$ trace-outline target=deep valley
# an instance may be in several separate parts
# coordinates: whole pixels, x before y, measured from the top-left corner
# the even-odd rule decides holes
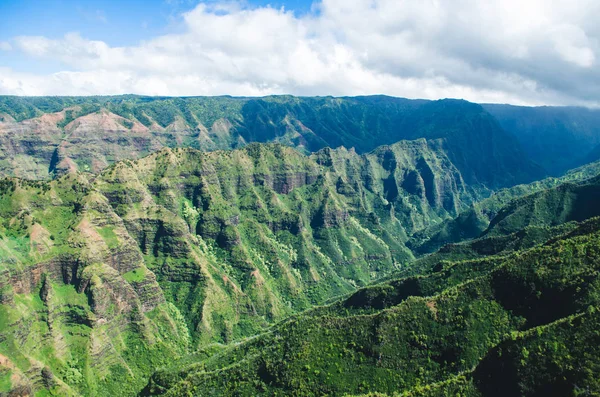
[[[0,396],[114,396],[118,395],[219,396],[290,395],[301,396],[485,396],[600,395],[599,313],[600,219],[600,111],[580,108],[535,108],[477,104],[456,100],[424,101],[381,96],[340,98],[279,96],[260,98],[214,97],[164,98],[132,96],[100,97],[0,97]]]

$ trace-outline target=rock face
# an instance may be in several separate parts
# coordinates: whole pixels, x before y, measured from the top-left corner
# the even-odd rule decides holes
[[[502,129],[499,123],[479,105],[456,100],[416,101],[390,97],[320,98],[270,97],[262,98],[150,98],[131,96],[95,98],[28,98],[0,97],[0,113],[5,114],[0,121],[0,175],[44,179],[76,170],[96,173],[118,160],[139,158],[163,147],[187,147],[209,150],[238,148],[253,142],[277,142],[296,148],[306,153],[313,153],[327,147],[355,148],[358,153],[366,153],[382,145],[390,145],[402,140],[414,140],[421,138],[440,141],[441,146],[468,184],[477,184],[493,189],[531,181],[544,175],[544,171],[530,161],[516,138]],[[292,186],[274,176],[274,180],[265,183],[280,184],[280,189],[288,189]]]
[[[13,384],[14,391],[23,386],[32,390],[45,388],[62,395],[122,393],[136,390],[135,382],[148,371],[147,363],[161,356],[173,358],[187,350],[188,332],[179,314],[166,300],[154,275],[145,267],[142,253],[104,197],[96,193],[86,179],[73,174],[53,183],[32,183],[16,180],[4,180],[2,186],[0,257],[0,289],[2,298],[0,335],[2,352],[13,365],[15,373],[22,373],[19,382]],[[114,382],[119,376],[134,377],[125,387]]]
[[[7,326],[1,329],[0,354],[5,354],[24,374],[42,362],[44,370],[43,382],[28,374],[23,378],[31,389],[47,388],[68,393],[112,393],[126,379],[131,392],[139,388],[150,369],[188,351],[212,342],[228,342],[254,334],[270,324],[394,272],[414,259],[403,243],[409,235],[434,222],[453,217],[476,197],[442,148],[443,142],[421,140],[385,146],[363,156],[347,149],[325,149],[308,157],[281,144],[250,144],[241,150],[206,152],[189,149],[163,149],[140,160],[119,162],[96,176],[75,172],[48,182],[31,182],[15,179],[2,179],[0,214],[0,318]],[[49,346],[43,353],[33,346]],[[110,118],[102,121],[113,129]]]

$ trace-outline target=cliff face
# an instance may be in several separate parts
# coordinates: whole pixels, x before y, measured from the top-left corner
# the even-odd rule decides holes
[[[46,388],[63,395],[133,392],[149,369],[165,358],[178,356],[188,350],[189,334],[182,317],[171,304],[167,303],[154,275],[145,268],[142,254],[105,198],[97,194],[85,178],[76,175],[51,183],[29,183],[16,180],[4,180],[2,184],[0,270],[2,354],[6,362],[2,365],[14,376],[13,389],[34,390]]]
[[[119,162],[97,175],[74,173],[46,183],[4,178],[0,185],[0,314],[2,322],[0,352],[21,376],[19,387],[34,389],[47,388],[62,393],[115,393],[121,382],[127,382],[127,393],[137,389],[153,367],[174,359],[192,349],[214,342],[227,342],[255,334],[270,324],[403,268],[414,258],[403,242],[416,230],[454,216],[475,197],[437,141],[400,142],[365,155],[343,149],[326,149],[307,157],[286,146],[253,144],[241,150],[205,152],[189,149],[164,149],[139,160]],[[50,386],[39,379],[52,379]]]
[[[577,182],[598,173],[598,164],[576,170],[562,178],[498,190],[542,175],[511,136],[480,106],[461,101],[413,101],[382,97],[352,98],[154,98],[132,97],[78,98],[0,98],[0,173],[41,180],[29,181],[12,177],[0,180],[0,393],[11,391],[25,395],[46,390],[62,395],[131,395],[140,391],[157,367],[180,360],[198,362],[178,374],[157,373],[146,391],[177,393],[199,382],[222,391],[219,375],[254,392],[300,387],[310,393],[363,392],[371,379],[382,392],[400,385],[407,390],[423,381],[445,381],[472,368],[487,353],[492,366],[499,360],[490,349],[507,333],[557,320],[549,310],[555,297],[579,304],[549,283],[550,298],[537,306],[525,307],[505,292],[537,280],[536,262],[505,256],[563,236],[569,247],[594,246],[598,239],[596,222],[576,230],[575,223],[597,214],[598,180],[547,189],[567,181]],[[573,253],[590,274],[596,271],[579,249],[545,248],[529,255],[550,258]],[[348,299],[297,317],[248,342],[238,343],[299,312],[352,293]],[[377,279],[420,273],[426,276],[394,281],[380,287],[360,289]],[[413,263],[415,255],[485,233],[470,244],[447,245],[436,254]],[[581,279],[557,269],[556,280],[579,283]],[[504,271],[515,263],[532,269],[527,275]],[[244,355],[252,372],[237,372],[235,362]],[[472,372],[470,388],[489,373]],[[321,374],[349,373],[342,383]],[[538,304],[522,287],[516,295]],[[539,194],[510,202],[533,191]],[[511,350],[522,344],[505,341]],[[397,371],[415,365],[406,375]],[[230,152],[215,149],[241,147]],[[543,309],[538,319],[533,308]]]
[[[361,155],[383,145],[391,145],[401,140],[429,139],[442,141],[441,146],[468,184],[478,184],[493,189],[531,181],[543,177],[544,171],[530,161],[516,138],[502,129],[496,120],[480,106],[465,101],[445,100],[431,102],[388,97],[324,98],[269,97],[261,98],[155,98],[123,96],[95,98],[34,98],[0,97],[0,174],[35,179],[44,179],[76,170],[97,173],[106,166],[122,159],[137,159],[163,147],[186,147],[208,150],[239,148],[253,142],[278,142],[307,153],[313,153],[327,147],[336,148],[340,147],[353,148]]]
[[[478,197],[489,194],[489,190],[482,186],[468,186],[457,168],[450,160],[443,147],[444,140],[428,141],[424,139],[413,141],[401,141],[392,145],[380,147],[365,155],[359,155],[354,151],[348,151],[344,149],[332,150],[325,149],[311,156],[319,163],[326,165],[342,178],[335,184],[341,193],[356,191],[357,204],[373,209],[384,222],[396,222],[400,230],[396,237],[404,241],[406,237],[424,227],[455,216]]]

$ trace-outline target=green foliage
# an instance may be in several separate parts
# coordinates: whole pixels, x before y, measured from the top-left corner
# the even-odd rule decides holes
[[[597,375],[597,370],[600,365],[597,330],[599,318],[595,306],[590,306],[587,312],[565,318],[545,326],[519,333],[513,338],[507,340],[492,350],[473,373],[473,379],[483,394],[492,396],[511,395],[533,396],[538,395],[571,395],[575,396],[594,395],[600,393],[600,386]]]
[[[480,106],[463,101],[448,100],[428,102],[380,96],[348,98],[298,98],[289,96],[257,98],[203,97],[174,98],[130,96],[99,97],[40,97],[36,98],[0,97],[0,112],[21,122],[48,113],[64,111],[65,116],[55,127],[48,125],[49,133],[42,137],[26,123],[21,126],[25,133],[10,135],[9,153],[0,154],[0,176],[26,175],[38,179],[48,178],[52,174],[61,174],[54,168],[65,157],[86,171],[98,172],[102,167],[123,159],[139,158],[160,147],[191,147],[206,150],[231,149],[253,142],[277,142],[313,153],[328,147],[355,148],[358,153],[367,153],[382,145],[391,145],[402,140],[427,139],[432,148],[445,152],[466,183],[476,185],[475,190],[503,187],[536,179],[543,175],[543,171],[527,159],[515,138],[501,129],[495,119]],[[93,126],[71,124],[79,118],[96,112],[126,128],[115,141],[112,133],[101,133],[106,123]],[[434,202],[436,181],[427,181],[430,192],[429,199]],[[420,174],[430,174],[424,164]],[[150,130],[141,134],[142,125]],[[60,146],[60,154],[51,152]],[[75,126],[65,132],[67,125]],[[17,155],[24,157],[15,162]]]
[[[137,282],[138,283],[144,281],[146,274],[146,270],[143,268],[138,268],[131,271],[124,274],[123,273],[123,278],[127,281],[131,283],[133,282]]]
[[[106,226],[98,229],[98,233],[102,236],[109,248],[114,248],[118,246],[119,242],[117,237],[112,226]]]
[[[77,385],[83,382],[84,378],[81,371],[81,367],[76,359],[73,359],[68,362],[63,372],[63,378],[66,383],[74,385]]]
[[[493,395],[482,382],[494,372],[494,381],[533,395],[557,383],[567,392],[596,392],[594,358],[585,356],[584,346],[597,341],[581,319],[591,319],[598,301],[599,223],[596,210],[597,179],[580,182],[597,171],[597,163],[562,177],[502,190],[483,202],[491,189],[538,177],[539,172],[481,107],[461,101],[424,102],[385,98],[154,98],[126,96],[79,98],[0,98],[0,104],[13,110],[7,115],[19,120],[64,110],[66,117],[58,127],[69,133],[69,123],[86,114],[112,118],[127,129],[105,162],[143,153],[153,147],[187,145],[215,148],[250,143],[242,150],[205,152],[188,149],[163,149],[139,160],[119,162],[96,175],[72,173],[45,183],[14,179],[0,180],[0,352],[27,380],[35,380],[36,393],[99,395],[132,395],[140,393],[179,395],[333,395],[377,393],[412,396]],[[76,164],[93,166],[105,160],[92,147],[68,154]],[[513,368],[526,379],[515,385],[511,373],[489,371],[497,365]],[[416,261],[406,242],[419,254],[449,242],[455,243]],[[251,141],[279,142],[317,153],[307,156],[281,144],[258,144]],[[556,330],[568,324],[577,329],[577,339]],[[0,390],[13,388],[0,373]],[[323,148],[341,145],[356,146],[356,150]],[[534,367],[545,368],[548,376],[535,373]],[[65,154],[56,150],[57,165]],[[477,139],[483,130],[490,141]],[[585,364],[573,370],[579,357]]]
[[[580,317],[585,313],[596,313],[594,306],[600,301],[597,291],[600,237],[599,221],[595,218],[547,245],[481,263],[459,262],[413,280],[401,280],[360,291],[341,302],[296,316],[274,327],[267,333],[194,364],[164,370],[154,375],[147,389],[150,393],[173,395],[216,393],[220,395],[233,395],[240,392],[245,395],[290,395],[357,394],[375,391],[391,395],[399,391],[407,396],[434,395],[534,395],[560,387],[566,396],[581,388],[595,394],[597,382],[593,375],[598,355],[591,351],[586,355],[585,346],[594,345],[596,324],[592,322],[576,335],[570,336],[549,331],[587,324]],[[573,357],[590,357],[576,374],[569,371]],[[536,341],[523,346],[521,335]],[[559,350],[562,342],[570,349],[582,350]],[[543,349],[554,349],[553,355]]]
[[[12,373],[13,372],[7,369],[1,369],[0,372],[0,393],[6,393],[10,391],[12,387],[11,377]]]

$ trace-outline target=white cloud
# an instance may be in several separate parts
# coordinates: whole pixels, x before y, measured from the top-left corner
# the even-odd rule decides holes
[[[595,56],[594,52],[591,48],[592,44],[584,31],[577,27],[568,25],[558,27],[554,33],[555,39],[555,49],[563,60],[578,66],[586,68],[594,66],[595,60]]]
[[[483,2],[476,0],[324,0],[314,6],[315,12],[300,17],[289,11],[269,7],[249,8],[232,1],[203,4],[184,14],[182,33],[160,36],[131,47],[112,47],[101,41],[89,40],[71,32],[58,40],[41,37],[15,37],[13,48],[41,62],[58,60],[65,65],[65,71],[45,76],[28,74],[6,69],[0,77],[0,94],[103,94],[134,93],[156,95],[258,95],[287,93],[305,95],[342,95],[383,94],[423,98],[460,97],[479,102],[503,102],[533,104],[576,104],[599,105],[600,73],[597,67],[600,3],[595,0],[491,0]]]

